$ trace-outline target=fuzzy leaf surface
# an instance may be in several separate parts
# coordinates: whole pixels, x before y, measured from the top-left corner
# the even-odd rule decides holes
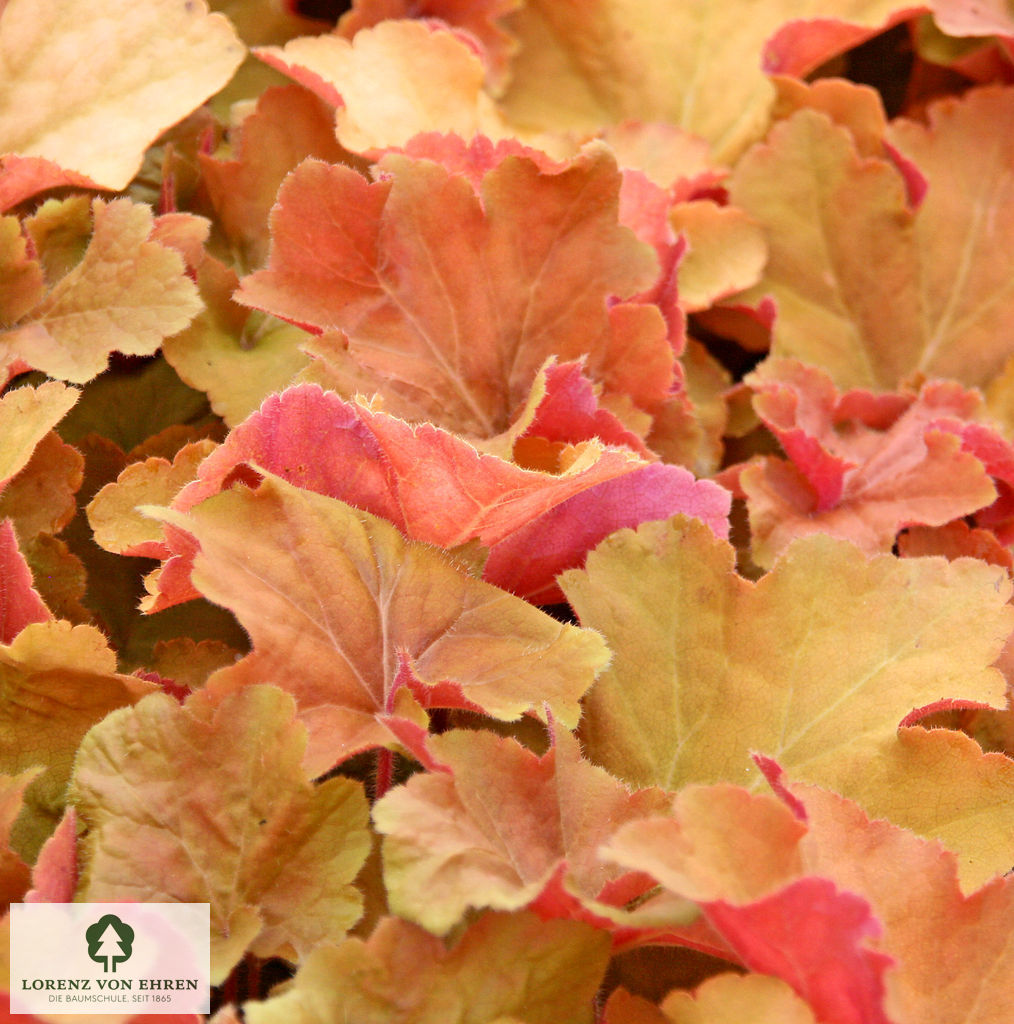
[[[901,119],[890,129],[888,140],[927,177],[929,187],[917,211],[911,208],[903,175],[890,161],[860,154],[849,132],[815,110],[801,110],[773,130],[766,142],[744,157],[729,181],[732,201],[763,224],[772,254],[763,281],[747,295],[772,294],[778,306],[772,352],[821,365],[841,388],[891,389],[916,375],[949,377],[975,387],[988,384],[1014,352],[1008,327],[1014,322],[1014,290],[998,254],[997,241],[1014,223],[1014,189],[1008,173],[1013,151],[1014,89],[988,88],[930,106],[928,127]]]
[[[431,738],[426,745],[441,770],[415,776],[374,805],[373,819],[384,840],[385,881],[391,909],[440,935],[448,931],[469,906],[513,910],[532,902],[562,863],[575,890],[593,899],[619,876],[597,857],[597,849],[623,821],[667,811],[669,800],[661,790],[631,791],[582,758],[576,740],[564,730],[557,730],[554,747],[541,758],[514,742],[484,732],[458,731]]]
[[[212,978],[220,983],[247,948],[260,955],[302,958],[317,944],[338,942],[361,914],[361,896],[351,884],[369,853],[368,807],[360,784],[338,776],[313,787],[300,766],[306,743],[306,731],[295,718],[292,699],[273,686],[255,686],[225,697],[218,705],[201,692],[182,705],[166,695],[155,694],[122,713],[110,715],[83,740],[75,765],[71,797],[87,829],[79,897],[87,901],[208,902],[212,909]]]
[[[255,53],[260,59],[304,85],[336,107],[337,138],[349,151],[367,153],[384,147],[401,146],[418,133],[430,131],[451,132],[469,138],[479,133],[496,138],[508,133],[506,124],[483,88],[484,68],[473,41],[466,34],[448,30],[448,26],[407,20],[392,20],[361,29],[351,41],[334,34],[292,40],[283,47],[260,48]]]
[[[664,398],[671,380],[672,358],[659,314],[638,323],[635,337],[614,339],[615,327],[606,305],[609,296],[628,297],[651,286],[656,270],[651,251],[618,223],[619,172],[609,151],[596,147],[557,173],[547,174],[526,157],[507,157],[484,176],[480,197],[466,179],[427,161],[392,154],[380,163],[386,179],[371,183],[350,168],[306,161],[287,179],[272,217],[273,244],[268,267],[243,280],[237,300],[302,325],[346,333],[349,359],[413,398],[429,419],[464,433],[488,438],[505,429],[547,356],[586,357],[589,373],[609,389],[632,391],[619,376],[614,345],[646,341],[655,348],[641,357],[658,399]]]
[[[117,198],[108,203],[96,199],[92,204],[93,230],[79,262],[62,274],[42,299],[15,325],[0,335],[0,353],[7,358],[13,357],[54,377],[82,384],[105,370],[110,353],[116,350],[131,355],[152,355],[165,337],[184,329],[202,307],[195,287],[186,275],[180,254],[148,238],[154,226],[151,211],[144,205]],[[67,217],[75,215],[75,207],[67,203]]]
[[[583,624],[602,632],[615,658],[586,701],[582,732],[589,758],[632,784],[674,788],[692,781],[728,780],[749,786],[759,780],[749,752],[768,753],[796,775],[841,787],[875,755],[911,711],[948,696],[996,704],[1004,699],[1003,677],[991,666],[1010,630],[1009,582],[1000,569],[968,560],[866,558],[851,544],[820,535],[796,541],[762,580],[752,584],[734,573],[732,548],[692,521],[676,519],[614,534],[587,556],[586,569],[566,572],[560,582]]]
[[[710,141],[718,160],[730,160],[762,134],[773,91],[764,71],[779,55],[764,45],[786,22],[793,22],[799,31],[788,52],[803,56],[791,72],[801,76],[829,58],[882,29],[907,11],[898,0],[836,0],[817,4],[811,0],[780,0],[762,5],[743,0],[718,5],[701,0],[680,4],[677,10],[666,0],[599,0],[578,6],[557,4],[547,0],[530,0],[507,24],[519,38],[520,52],[513,65],[513,80],[502,102],[510,119],[545,129],[588,131],[629,120],[670,122]]]
[[[507,721],[548,704],[559,721],[574,726],[580,714],[579,700],[609,659],[604,643],[593,632],[561,624],[520,599],[476,578],[440,549],[408,540],[389,522],[328,497],[300,489],[277,478],[267,478],[254,491],[241,486],[212,497],[184,516],[163,511],[162,516],[194,538],[201,549],[194,562],[194,583],[211,600],[232,610],[253,640],[253,652],[236,665],[218,672],[209,685],[234,688],[269,678],[293,694],[310,732],[308,763],[317,775],[356,751],[390,742],[390,734],[375,716],[388,710],[400,685],[408,685],[425,701],[476,708]]]
[[[37,388],[25,386],[5,393],[0,399],[0,433],[4,442],[0,450],[0,487],[29,463],[33,451],[42,439],[63,417],[79,398],[79,391],[50,380]]]
[[[487,913],[472,924],[451,948],[417,926],[396,918],[384,918],[367,941],[351,938],[337,948],[320,948],[310,957],[288,991],[261,1004],[249,1003],[243,1008],[250,1024],[339,1024],[353,1020],[360,1024],[487,1024],[517,1020],[530,1024],[591,1024],[593,998],[608,962],[608,937],[585,924],[566,921],[543,922],[533,914]],[[495,974],[490,974],[490,963],[498,965]]]
[[[200,466],[197,480],[181,492],[174,506],[183,511],[216,492],[245,462],[260,466],[298,486],[342,500],[391,521],[409,538],[450,548],[476,540],[491,551],[483,574],[487,581],[535,601],[556,595],[555,574],[582,562],[586,552],[613,529],[681,511],[701,517],[720,536],[728,532],[729,493],[709,481],[697,481],[682,467],[645,463],[630,452],[602,448],[595,441],[568,450],[568,461],[551,472],[527,469],[492,455],[482,454],[460,437],[427,424],[416,426],[311,386],[300,386],[271,397]],[[158,601],[169,603],[193,596],[188,577],[188,556],[184,553],[167,563],[158,584]],[[570,426],[578,430],[581,417],[570,417]]]
[[[9,645],[0,646],[0,772],[17,773],[41,764],[47,769],[26,791],[25,808],[14,831],[15,846],[32,860],[63,812],[66,788],[75,754],[85,733],[112,710],[131,704],[154,689],[153,683],[116,673],[116,657],[99,631],[89,626],[74,626],[62,620],[28,624]]]

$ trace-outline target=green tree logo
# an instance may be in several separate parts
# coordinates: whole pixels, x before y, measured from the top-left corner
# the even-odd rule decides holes
[[[107,914],[86,929],[85,935],[88,945],[88,953],[91,960],[104,964],[104,972],[115,973],[117,963],[125,962],[131,957],[134,930],[115,915]]]

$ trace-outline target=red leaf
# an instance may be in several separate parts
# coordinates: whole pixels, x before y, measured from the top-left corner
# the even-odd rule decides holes
[[[833,883],[823,878],[803,878],[771,896],[741,907],[718,901],[704,906],[705,915],[741,958],[745,965],[756,971],[781,977],[814,1008],[821,1020],[833,1024],[891,1024],[883,1008],[885,971],[895,962],[892,957],[864,948],[865,939],[878,936],[881,930],[867,902],[856,894],[838,891]]]
[[[0,644],[9,645],[25,626],[33,622],[43,622],[53,617],[33,585],[31,570],[20,551],[11,521],[6,518],[0,525]]]
[[[490,549],[483,579],[533,600],[552,600],[558,593],[554,579],[561,570],[581,564],[587,551],[614,530],[680,512],[701,517],[719,537],[727,534],[728,493],[709,481],[698,481],[682,467],[642,462],[626,451],[603,449],[592,442],[573,453],[573,465],[558,475],[525,469],[491,455],[482,455],[463,439],[427,424],[414,427],[400,420],[342,400],[336,395],[305,384],[271,397],[202,464],[196,481],[181,491],[172,507],[184,511],[227,486],[236,474],[250,480],[249,464],[259,466],[302,488],[343,500],[392,522],[408,537],[449,548],[475,540]],[[149,611],[188,599],[195,594],[186,582],[192,544],[170,526],[165,533],[176,556],[165,568]]]

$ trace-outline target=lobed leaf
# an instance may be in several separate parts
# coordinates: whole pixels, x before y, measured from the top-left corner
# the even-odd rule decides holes
[[[727,533],[728,493],[711,482],[697,481],[683,468],[644,463],[630,452],[602,448],[594,442],[562,451],[556,473],[526,469],[492,455],[482,454],[462,438],[424,423],[417,427],[310,386],[298,386],[268,399],[260,411],[234,430],[226,442],[201,465],[197,480],[178,495],[175,508],[185,510],[218,490],[248,463],[260,466],[301,487],[341,499],[392,522],[410,538],[451,548],[476,540],[491,551],[483,575],[487,581],[533,600],[551,600],[557,593],[554,577],[561,570],[581,563],[586,552],[613,529],[681,511],[699,515],[717,534]],[[163,569],[148,607],[153,610],[194,596],[189,580],[189,556],[185,542]]]
[[[718,5],[701,0],[680,4],[676,10],[665,0],[599,0],[579,6],[531,0],[507,22],[520,41],[520,52],[513,65],[513,79],[502,103],[510,120],[548,130],[585,132],[631,119],[668,122],[709,140],[718,160],[732,160],[762,134],[773,91],[764,71],[781,70],[803,76],[830,58],[922,8],[892,0],[836,0],[817,4],[808,0],[786,0],[760,5],[744,0]],[[787,22],[795,31],[793,36],[770,38]],[[790,69],[781,62],[783,52],[795,61]]]
[[[507,156],[483,177],[480,197],[466,179],[428,161],[390,154],[381,163],[385,178],[372,184],[347,167],[305,161],[284,183],[272,219],[273,246],[268,267],[242,280],[237,300],[314,329],[345,332],[351,372],[359,367],[381,382],[374,389],[411,397],[425,417],[452,429],[486,438],[504,430],[547,357],[586,358],[589,373],[609,390],[625,391],[640,403],[665,399],[672,379],[672,355],[658,310],[609,314],[607,299],[628,297],[650,286],[656,271],[650,250],[618,223],[619,173],[609,151],[598,146],[555,173],[547,173],[528,157]],[[363,389],[353,383],[346,397]],[[622,364],[636,351],[637,363]]]
[[[159,516],[191,535],[200,549],[194,561],[194,584],[211,600],[232,610],[251,637],[254,651],[234,666],[219,671],[208,684],[218,692],[270,679],[294,695],[311,738],[306,762],[317,775],[359,750],[392,743],[390,732],[375,716],[391,710],[397,689],[406,684],[427,704],[478,709],[498,719],[512,720],[548,706],[557,719],[572,727],[580,716],[579,700],[610,658],[596,633],[561,624],[516,597],[473,577],[444,551],[406,539],[391,523],[338,501],[268,477],[254,491],[241,486],[207,499],[185,516],[165,511]]]
[[[774,128],[767,141],[745,156],[730,179],[731,200],[764,225],[771,255],[763,281],[746,296],[772,295],[779,307],[773,335],[773,353],[820,365],[840,387],[889,390],[918,375],[949,377],[975,387],[989,383],[1011,355],[1008,325],[1014,321],[1014,290],[997,256],[997,241],[1014,214],[1014,192],[1008,178],[1011,132],[1000,127],[1014,118],[1014,89],[990,88],[931,106],[927,128],[902,119],[890,127],[886,140],[924,175],[929,185],[917,211],[911,208],[906,179],[893,163],[875,156],[861,156],[851,135],[817,111],[804,108]]]
[[[396,19],[361,29],[351,41],[336,34],[294,39],[282,47],[263,47],[254,51],[259,58],[307,87],[336,108],[337,138],[349,151],[368,154],[382,148],[402,145],[418,133],[430,131],[452,132],[467,138],[479,134],[497,138],[510,133],[490,98],[483,90],[484,69],[471,37],[438,24]]]
[[[254,686],[215,701],[205,693],[195,694],[183,705],[163,694],[151,695],[136,706],[110,715],[83,739],[75,763],[70,797],[88,831],[83,843],[83,866],[78,897],[87,901],[208,902],[211,906],[213,983],[220,983],[248,949],[263,957],[304,958],[315,946],[338,942],[361,915],[362,898],[352,884],[369,851],[367,803],[360,784],[339,776],[312,787],[301,766],[307,734],[295,718],[293,700],[273,686]]]
[[[750,786],[759,781],[750,756],[753,750],[772,756],[794,774],[851,792],[852,782],[878,757],[910,712],[948,696],[997,705],[1005,699],[1003,679],[991,666],[1010,631],[1009,584],[1002,570],[967,560],[866,558],[850,544],[819,535],[797,541],[756,585],[734,574],[732,548],[695,522],[678,518],[616,533],[589,554],[585,569],[565,572],[560,583],[584,625],[603,632],[615,656],[587,700],[581,731],[590,759],[632,784],[675,788],[693,781],[728,780]]]
[[[576,741],[564,730],[555,730],[554,745],[541,759],[515,742],[489,733],[458,731],[427,739],[427,752],[440,769],[415,776],[374,804],[373,821],[383,836],[384,875],[390,909],[438,934],[445,934],[470,907],[516,910],[532,902],[562,868],[578,897],[595,899],[621,876],[597,858],[597,849],[623,821],[666,811],[669,801],[661,790],[633,792],[581,758]]]
[[[0,336],[0,345],[6,353],[49,375],[82,384],[105,369],[111,352],[118,351],[133,355],[153,355],[165,337],[182,330],[200,309],[200,301],[177,253],[149,238],[154,224],[149,208],[120,198],[107,203],[97,199],[92,203],[93,232],[79,263],[62,274],[41,300],[15,325]],[[67,216],[76,216],[73,204],[67,204]]]

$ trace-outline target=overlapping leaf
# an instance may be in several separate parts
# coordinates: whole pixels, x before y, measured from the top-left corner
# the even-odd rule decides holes
[[[675,991],[660,1004],[666,1020],[674,1024],[738,1024],[746,1018],[756,1024],[817,1024],[817,1019],[808,1005],[795,994],[789,985],[775,977],[756,974],[739,975],[724,973],[707,980],[692,993]],[[614,1024],[624,1024],[621,1017]],[[613,1024],[612,1018],[608,1018],[608,1024]]]
[[[790,461],[769,455],[732,469],[721,479],[738,487],[747,499],[750,516],[752,558],[765,567],[794,538],[818,532],[848,539],[868,553],[889,552],[901,527],[913,525],[939,526],[990,506],[997,495],[986,465],[962,445],[961,434],[980,403],[976,395],[948,382],[927,383],[918,393],[874,395],[859,389],[839,394],[828,376],[816,368],[789,361],[768,361],[746,380],[755,392],[754,404],[759,416],[780,442]]]
[[[49,288],[15,319],[5,321],[6,330],[0,336],[0,359],[5,363],[13,361],[80,384],[102,372],[112,351],[146,356],[155,352],[165,337],[184,329],[201,307],[193,284],[186,276],[180,255],[149,238],[154,225],[150,208],[120,198],[107,203],[96,199],[91,206],[91,236],[83,246],[83,253],[76,252],[79,241],[68,247],[66,234],[80,235],[82,205],[72,199],[43,209],[28,226],[34,230]]]
[[[581,730],[590,759],[633,784],[674,788],[692,781],[728,780],[750,785],[758,780],[749,752],[772,755],[794,774],[850,792],[851,782],[882,749],[912,710],[950,697],[1001,705],[1006,692],[1001,674],[990,667],[1013,625],[1006,603],[1010,585],[1003,570],[967,560],[866,558],[850,544],[819,535],[795,542],[761,581],[753,585],[733,573],[733,549],[696,523],[678,518],[616,533],[589,554],[585,570],[565,572],[560,582],[583,624],[604,633],[615,657],[588,697]]]
[[[580,714],[579,700],[608,660],[608,650],[596,634],[557,622],[516,597],[479,580],[441,550],[405,539],[393,524],[338,501],[268,477],[254,491],[241,486],[207,499],[185,516],[164,511],[161,516],[193,537],[200,550],[194,562],[194,582],[203,594],[233,611],[252,639],[254,651],[235,666],[221,670],[208,685],[230,689],[269,679],[294,694],[311,735],[307,763],[317,775],[358,750],[392,743],[391,735],[376,716],[391,711],[397,689],[408,684],[424,702],[479,709],[507,721],[547,704],[559,720],[573,727]]]
[[[264,47],[255,51],[260,59],[298,81],[338,108],[336,112],[338,140],[350,151],[364,153],[403,144],[422,131],[454,132],[467,138],[479,134],[497,138],[509,134],[506,124],[483,88],[485,72],[471,37],[440,25],[406,20],[381,22],[374,27],[361,29],[351,41],[337,35],[298,38],[283,47]]]
[[[154,689],[153,683],[116,673],[116,657],[98,630],[61,621],[29,623],[9,645],[0,646],[0,773],[19,773],[41,764],[47,769],[26,791],[26,807],[13,831],[15,847],[31,860],[62,813],[66,787],[75,753],[85,733],[112,710],[131,704]]]
[[[520,51],[512,66],[512,84],[503,100],[508,116],[520,123],[548,129],[587,131],[629,119],[671,122],[707,139],[720,159],[731,159],[762,134],[772,93],[763,65],[789,72],[789,67],[779,66],[780,48],[795,58],[791,72],[800,75],[921,7],[892,0],[836,0],[819,4],[804,0],[786,0],[760,5],[744,0],[718,5],[699,0],[674,7],[665,0],[600,0],[579,6],[554,4],[548,0],[530,0],[507,24],[520,40]],[[789,21],[796,32],[779,47],[767,41]]]
[[[201,153],[200,159],[203,179],[223,230],[237,253],[242,267],[253,269],[266,262],[269,242],[268,216],[283,178],[308,155],[337,163],[346,155],[334,138],[331,110],[305,89],[292,86],[266,90],[260,97],[255,110],[243,120],[232,138],[232,159],[214,158]]]
[[[788,809],[766,795],[755,797],[734,786],[688,787],[673,801],[673,816],[635,822],[623,827],[602,853],[624,865],[647,871],[669,890],[699,901],[704,916],[748,968],[784,979],[814,1010],[818,1019],[840,1024],[887,1024],[891,1018],[884,1012],[885,972],[893,961],[872,943],[882,931],[867,899],[834,881],[835,873],[812,869],[802,852],[806,829]]]
[[[51,618],[51,613],[33,586],[31,571],[19,549],[11,521],[6,519],[0,522],[0,643],[9,645],[22,629],[31,623],[46,621]]]
[[[805,866],[868,898],[883,926],[882,947],[897,959],[897,968],[888,975],[888,1009],[893,1019],[919,1021],[928,1017],[944,1024],[1000,1024],[1014,1012],[1014,996],[1005,981],[1014,976],[1014,959],[1009,940],[1009,920],[1014,893],[1014,881],[1004,876],[967,895],[960,891],[954,859],[941,849],[883,821],[870,821],[856,806],[838,796],[809,786],[794,785],[789,789],[804,811],[810,828],[799,844]],[[983,981],[986,977],[997,981],[984,999]],[[954,963],[954,971],[940,971],[941,963]],[[921,909],[917,916],[910,912],[915,902]]]
[[[166,695],[152,695],[133,708],[109,716],[83,740],[75,765],[71,798],[88,829],[79,897],[87,901],[207,902],[212,908],[212,977],[219,983],[248,948],[260,955],[301,959],[317,945],[338,942],[361,914],[361,897],[351,884],[368,854],[367,805],[360,784],[338,776],[313,788],[300,766],[307,740],[290,697],[271,686],[246,687],[216,704],[204,694],[194,694],[183,707]]]
[[[358,32],[383,20],[416,17],[437,18],[472,34],[483,46],[489,84],[495,92],[508,75],[509,60],[517,47],[516,40],[503,26],[502,17],[521,6],[521,0],[427,0],[421,3],[404,0],[355,0],[350,11],[342,16],[338,24],[338,32],[350,39]]]
[[[483,455],[461,438],[426,424],[416,427],[312,386],[299,386],[272,397],[200,467],[197,480],[180,493],[174,506],[184,511],[219,489],[250,462],[307,489],[339,498],[391,521],[410,538],[450,548],[475,540],[491,550],[483,572],[485,580],[537,601],[556,595],[555,574],[581,563],[587,550],[614,529],[681,511],[700,516],[719,536],[727,534],[728,493],[709,481],[697,481],[681,467],[645,463],[627,451],[603,449],[594,442],[559,452],[553,472],[526,469],[492,455]],[[189,581],[190,554],[184,542],[161,572],[151,610],[194,596]]]
[[[542,921],[534,915],[487,913],[470,926],[451,948],[421,928],[396,918],[383,919],[368,940],[350,939],[337,948],[320,948],[306,961],[289,990],[261,1004],[249,1003],[243,1008],[249,1024],[281,1024],[295,1020],[335,1024],[346,1019],[361,1024],[446,1024],[450,1019],[464,1024],[560,1024],[592,1024],[592,1002],[608,961],[608,938],[602,933],[579,922]]]
[[[859,979],[829,1003],[837,979],[848,978],[849,962],[826,963],[811,987],[798,983],[807,962],[821,955],[820,946],[806,947],[806,934],[786,935],[783,948],[787,958],[771,972],[785,979],[813,1007],[818,1020],[845,1021],[891,1020],[904,1022],[931,1019],[952,1024],[999,1024],[1011,1013],[1011,998],[1006,983],[1014,974],[1006,922],[1014,892],[1012,880],[1000,877],[967,896],[960,892],[954,858],[938,846],[888,822],[870,820],[854,803],[824,789],[785,782],[775,768],[771,778],[789,806],[780,809],[767,797],[752,797],[732,787],[689,788],[675,800],[673,817],[626,824],[605,853],[625,866],[647,870],[672,891],[695,896],[718,930],[764,901],[781,900],[803,882],[833,884],[873,911],[878,926],[866,955],[871,961],[891,959],[894,966],[883,974],[882,997],[864,1015],[855,1012],[863,992]],[[825,926],[816,903],[800,922],[804,928]],[[988,998],[979,998],[984,976],[1001,981]],[[671,1004],[688,1008],[688,997],[673,995]],[[743,856],[743,839],[753,843],[749,860]],[[745,913],[739,922],[752,928],[755,919]]]
[[[997,260],[998,244],[1014,214],[1014,188],[1009,179],[1014,133],[1002,127],[1014,120],[1014,90],[991,88],[930,107],[928,127],[901,120],[891,126],[888,139],[928,180],[928,190],[917,211],[911,210],[904,176],[887,160],[860,155],[850,134],[815,110],[801,110],[773,130],[768,140],[741,160],[730,180],[731,199],[765,226],[771,254],[764,280],[754,291],[774,295],[778,309],[773,338],[774,352],[822,366],[840,388],[863,387],[888,391],[917,374],[950,377],[970,385],[988,384],[1012,354],[1009,326],[1014,322],[1014,292],[1002,260]]]
[[[9,847],[9,839],[13,825],[22,808],[25,789],[43,769],[36,767],[22,772],[17,776],[0,775],[0,906],[5,914],[9,903],[21,900],[29,886],[30,870],[22,858]]]
[[[79,392],[56,382],[48,382],[38,387],[22,387],[6,393],[0,399],[0,434],[3,438],[3,444],[0,448],[0,485],[5,484],[28,463],[34,449],[42,439],[70,409],[78,398]]]
[[[568,732],[557,730],[553,747],[541,759],[515,742],[486,733],[456,732],[429,739],[426,748],[441,770],[414,776],[407,784],[392,791],[374,806],[373,819],[384,840],[384,874],[390,909],[440,935],[448,931],[470,906],[514,910],[531,903],[562,868],[576,893],[595,900],[608,883],[616,884],[620,876],[597,858],[597,849],[623,821],[667,811],[669,800],[661,790],[644,790],[633,794],[603,771],[581,759],[577,743]]]

